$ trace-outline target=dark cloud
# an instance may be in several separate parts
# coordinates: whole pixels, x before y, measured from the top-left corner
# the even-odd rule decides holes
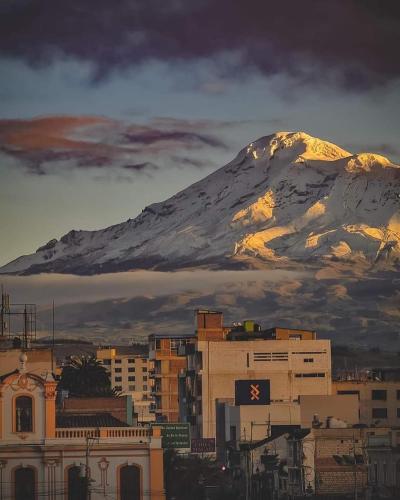
[[[115,69],[121,70],[152,60],[172,62],[200,61],[209,58],[218,58],[218,69],[237,78],[243,78],[247,68],[256,69],[267,75],[285,72],[301,80],[321,80],[330,72],[336,73],[341,84],[349,87],[364,88],[400,77],[400,60],[397,53],[400,45],[400,2],[393,0],[378,1],[374,0],[289,0],[278,2],[263,0],[244,1],[218,0],[202,0],[195,2],[172,0],[161,2],[157,0],[121,0],[115,5],[106,0],[72,0],[60,3],[53,0],[15,0],[1,3],[0,29],[1,51],[4,56],[21,58],[34,65],[46,64],[61,54],[95,63],[97,78],[103,76]]]
[[[151,170],[158,170],[159,166],[151,162],[145,162],[141,163],[124,165],[123,168],[127,170],[137,172],[141,172]]]
[[[23,167],[31,174],[42,175],[53,172],[58,168],[68,169],[109,168],[126,170],[133,174],[144,173],[150,174],[159,169],[159,157],[163,157],[163,165],[200,169],[203,165],[201,160],[187,155],[217,148],[226,148],[225,142],[208,131],[204,133],[205,123],[211,128],[211,121],[195,122],[190,121],[158,118],[146,125],[128,124],[100,117],[78,117],[56,116],[27,120],[0,120],[0,152],[17,160],[16,166]],[[212,127],[221,127],[220,122],[213,122]]]
[[[208,135],[191,132],[179,131],[164,131],[150,128],[124,133],[124,137],[127,142],[132,144],[151,145],[163,142],[183,143],[186,145],[192,145],[201,144],[213,147],[225,147],[225,144],[220,140],[214,137]]]

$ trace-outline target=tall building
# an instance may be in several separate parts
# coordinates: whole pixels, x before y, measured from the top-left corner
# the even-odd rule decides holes
[[[153,334],[149,336],[149,354],[150,360],[154,365],[152,376],[154,379],[154,384],[152,388],[155,404],[155,409],[156,421],[165,422],[177,422],[179,418],[178,387],[178,376],[181,371],[186,369],[186,352],[187,346],[193,343],[195,338],[193,334],[186,335],[170,334]]]
[[[299,406],[299,396],[304,395],[331,395],[331,349],[329,340],[317,340],[315,332],[302,330],[292,330],[276,328],[263,331],[253,322],[248,321],[215,339],[207,337],[207,333],[198,336],[194,344],[187,351],[187,369],[181,373],[180,386],[181,420],[192,423],[192,437],[216,438],[217,419],[225,417],[218,414],[218,407],[227,403],[235,404],[235,381],[267,381],[270,403],[265,410],[263,421],[272,420],[280,424],[288,424],[297,417],[293,409]],[[255,400],[259,394],[253,394]],[[249,400],[248,405],[255,402]]]
[[[96,353],[97,359],[101,361],[110,374],[111,384],[115,390],[124,395],[131,395],[138,423],[144,423],[154,421],[154,401],[152,395],[152,385],[153,381],[150,377],[150,372],[153,366],[153,362],[148,357],[144,355],[137,354],[133,348],[129,347],[112,347],[98,349]]]
[[[160,428],[133,427],[109,414],[101,413],[84,414],[80,413],[56,414],[56,384],[50,371],[38,373],[30,370],[30,351],[20,352],[19,363],[10,371],[6,373],[0,365],[0,498],[18,500],[35,500],[42,498],[72,500],[115,498],[122,500],[133,498],[141,500],[164,500],[163,473],[163,458]]]

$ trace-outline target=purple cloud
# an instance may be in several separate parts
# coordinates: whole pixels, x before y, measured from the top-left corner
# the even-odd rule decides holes
[[[400,64],[397,52],[400,45],[400,3],[396,0],[377,1],[373,0],[312,0],[272,2],[266,0],[234,1],[227,0],[191,2],[180,0],[161,2],[154,0],[121,0],[115,5],[106,0],[55,2],[51,0],[15,0],[11,2],[2,2],[0,8],[0,49],[3,56],[21,58],[34,65],[46,64],[62,54],[95,64],[98,78],[115,69],[122,70],[150,60],[173,62],[198,61],[228,54],[237,56],[224,58],[223,70],[240,79],[248,68],[255,69],[267,75],[285,72],[300,80],[323,80],[330,71],[340,76],[338,80],[342,85],[354,88],[363,88],[387,82],[400,76]]]
[[[41,175],[53,172],[58,168],[106,168],[123,169],[133,174],[144,173],[150,174],[159,169],[157,161],[162,155],[164,164],[172,164],[179,167],[200,168],[204,165],[196,158],[191,158],[189,154],[217,148],[226,148],[224,142],[216,136],[203,132],[204,124],[183,120],[157,119],[147,125],[127,124],[106,118],[79,116],[56,116],[27,120],[0,120],[0,152],[17,160],[16,166],[25,168],[30,174]],[[220,126],[219,122],[214,122],[213,127]]]

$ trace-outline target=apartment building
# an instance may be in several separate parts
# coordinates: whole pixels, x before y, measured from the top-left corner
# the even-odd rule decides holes
[[[391,427],[400,426],[400,381],[357,380],[341,380],[332,382],[332,390],[333,394],[354,394],[358,396],[360,409],[360,422],[369,426]]]
[[[269,396],[268,413],[265,409],[265,422],[269,418],[267,413],[280,424],[298,423],[299,415],[292,408],[298,405],[300,395],[331,395],[331,349],[329,340],[317,340],[314,332],[302,330],[292,330],[275,328],[263,331],[254,322],[245,322],[215,340],[210,339],[205,335],[197,338],[194,344],[187,352],[187,369],[181,375],[180,380],[181,420],[192,423],[192,437],[216,438],[217,405],[228,403],[235,404],[235,382],[242,380],[267,381],[269,388]]]
[[[154,380],[152,391],[155,405],[154,409],[156,421],[163,422],[177,422],[179,418],[178,387],[178,376],[181,371],[186,369],[186,354],[187,346],[194,342],[195,338],[194,334],[182,335],[184,334],[153,334],[149,336],[149,358],[151,363],[153,363],[153,369],[151,374]]]
[[[153,362],[145,355],[137,354],[133,348],[129,347],[113,347],[98,349],[96,353],[97,358],[110,373],[111,384],[114,389],[124,395],[131,395],[138,423],[144,423],[154,421],[154,403],[152,395],[152,385],[153,381],[150,377],[150,372],[153,366]]]

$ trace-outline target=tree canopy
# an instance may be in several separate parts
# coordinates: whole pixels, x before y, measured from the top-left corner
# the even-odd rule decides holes
[[[58,388],[64,390],[68,390],[70,395],[75,397],[100,396],[115,396],[116,392],[111,387],[111,383],[109,374],[103,365],[93,356],[75,356],[70,358],[68,362],[63,368],[59,383]]]

